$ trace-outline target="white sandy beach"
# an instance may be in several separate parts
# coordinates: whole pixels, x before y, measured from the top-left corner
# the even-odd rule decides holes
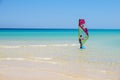
[[[114,63],[102,61],[103,60],[100,60],[105,58],[103,56],[91,55],[90,56],[90,52],[94,52],[94,50],[92,48],[81,50],[78,48],[80,46],[76,44],[51,44],[49,45],[11,45],[1,45],[0,48],[0,71],[0,80],[118,80],[120,79],[119,75],[120,71],[119,69],[120,65],[119,63]],[[94,56],[95,60],[91,60]],[[96,49],[95,51],[98,53],[98,52]],[[101,53],[100,50],[99,53]],[[112,56],[107,56],[110,57]]]

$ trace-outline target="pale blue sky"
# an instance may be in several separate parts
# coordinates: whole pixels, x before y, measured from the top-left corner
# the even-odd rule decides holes
[[[86,20],[86,24],[89,29],[94,28],[104,28],[102,29],[109,28],[115,28],[120,29],[120,0],[0,0],[0,28],[77,28],[78,26],[78,20],[79,18],[83,18]]]

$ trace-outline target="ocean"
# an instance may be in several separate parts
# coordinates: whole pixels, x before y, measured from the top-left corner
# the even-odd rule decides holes
[[[120,78],[119,76],[120,72],[120,41],[120,30],[118,29],[89,29],[89,38],[85,44],[84,46],[87,48],[83,49],[79,49],[78,34],[78,30],[76,29],[0,29],[0,64],[4,64],[4,61],[24,61],[40,63],[58,64],[63,66],[58,70],[62,70],[65,71],[67,75],[73,75],[73,76],[77,75],[81,75],[92,80],[119,80]],[[67,70],[61,68],[66,68],[65,67],[69,68]],[[68,74],[67,72],[71,73],[72,74]],[[87,79],[81,79],[84,80],[89,80]],[[76,79],[74,80],[80,80],[78,79],[74,78]],[[72,68],[73,71],[71,71]],[[69,72],[70,69],[71,72]]]
[[[25,41],[25,40],[29,41],[33,41],[35,40],[41,42],[45,41],[52,42],[57,41],[61,41],[65,40],[66,42],[66,39],[69,43],[69,39],[71,42],[71,40],[73,41],[77,39],[77,30],[73,29],[74,30],[70,29],[4,29],[0,30],[0,40],[10,40],[21,41]]]
[[[47,43],[49,42],[53,42],[53,43],[57,41],[59,42],[72,43],[78,43],[78,30],[76,29],[0,29],[0,40],[3,41],[1,40],[6,41],[4,40],[9,41],[34,41],[34,40],[40,42],[44,42],[45,40],[45,44],[47,41]],[[118,41],[120,40],[119,37],[120,39],[119,34],[120,36],[120,30],[104,29],[91,29],[89,30],[90,40],[92,40],[93,43],[95,39],[99,39],[100,42],[100,40],[103,41],[101,40],[106,41],[112,41],[111,44],[120,44]]]

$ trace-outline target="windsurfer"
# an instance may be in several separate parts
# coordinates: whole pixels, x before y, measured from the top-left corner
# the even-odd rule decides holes
[[[78,29],[78,34],[79,34],[78,38],[80,45],[80,49],[84,49],[84,46],[83,46],[87,40],[89,36],[88,31],[88,30],[85,25],[85,20],[83,19],[79,19],[79,23],[78,26],[79,24]]]
[[[79,38],[80,47],[81,49],[83,45],[82,42],[83,38],[81,34]]]

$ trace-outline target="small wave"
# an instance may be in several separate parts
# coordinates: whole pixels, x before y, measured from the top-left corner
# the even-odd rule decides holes
[[[9,60],[7,61],[13,60],[22,61],[26,59],[22,58],[12,58],[9,57],[5,58],[0,58],[0,60]]]
[[[70,44],[54,44],[49,46],[59,46],[57,47],[64,46],[68,46]]]
[[[22,58],[14,58],[9,57],[5,58],[0,58],[0,61],[27,61],[41,63],[45,63],[56,64],[58,63],[52,60],[54,59],[47,57],[44,58],[40,57],[34,57]]]
[[[52,60],[52,58],[46,57],[45,58],[39,57],[30,57],[31,59],[38,60]]]
[[[39,45],[0,45],[0,48],[17,48],[30,47],[49,47],[47,46],[54,47],[72,47],[80,45],[78,44],[41,44]]]
[[[1,48],[20,48],[20,46],[11,46],[7,45],[3,45],[1,46],[0,47]]]
[[[29,45],[27,46],[34,47],[47,47],[49,45]]]

